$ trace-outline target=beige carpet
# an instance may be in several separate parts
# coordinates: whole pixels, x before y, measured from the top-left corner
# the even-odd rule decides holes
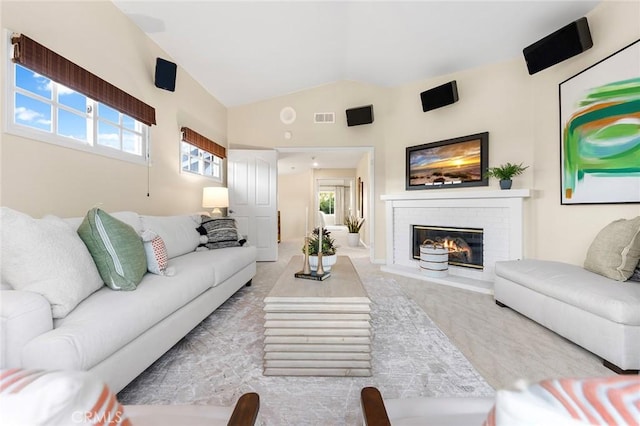
[[[548,378],[569,377],[590,377],[616,375],[612,371],[604,367],[600,358],[533,321],[507,308],[501,308],[496,305],[492,296],[391,274],[380,273],[391,285],[396,285],[430,317],[481,374],[488,383],[496,389],[511,388],[515,382],[522,380],[533,382]],[[368,256],[368,250],[345,248],[349,256]],[[342,238],[340,234],[336,234],[338,241]]]
[[[301,242],[287,242],[280,245],[279,262],[260,263],[252,286],[243,288],[119,394],[120,400],[126,404],[199,404],[232,405],[243,392],[255,391],[261,395],[261,407],[258,423],[262,425],[354,425],[359,423],[359,392],[363,386],[378,386],[386,397],[493,395],[494,391],[450,341],[433,323],[419,305],[409,298],[393,277],[380,273],[379,267],[368,262],[368,249],[347,247],[345,234],[335,232],[340,254],[350,256],[373,302],[372,311],[374,336],[372,352],[373,377],[368,378],[266,377],[262,375],[262,353],[263,300],[292,255],[299,253]]]

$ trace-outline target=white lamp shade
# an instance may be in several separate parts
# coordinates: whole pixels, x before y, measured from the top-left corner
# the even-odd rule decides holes
[[[203,187],[203,193],[202,206],[206,208],[225,208],[229,206],[228,188],[224,187]]]

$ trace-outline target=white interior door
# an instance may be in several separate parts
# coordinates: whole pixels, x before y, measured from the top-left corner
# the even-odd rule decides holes
[[[277,225],[277,152],[273,150],[233,150],[228,150],[227,164],[228,168],[229,208],[229,215],[235,218],[240,234],[246,236],[249,244],[257,247],[257,261],[274,261],[278,260]]]

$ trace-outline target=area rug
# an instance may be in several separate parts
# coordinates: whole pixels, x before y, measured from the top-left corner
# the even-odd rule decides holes
[[[386,398],[429,396],[492,396],[494,391],[421,309],[366,258],[351,258],[372,301],[373,346],[372,351],[372,377],[356,378],[334,377],[267,377],[262,375],[263,339],[263,301],[287,262],[281,257],[281,262],[259,263],[258,272],[251,287],[244,287],[207,318],[161,358],[118,394],[120,401],[125,404],[194,404],[233,405],[243,392],[258,392],[261,404],[257,425],[360,425],[359,393],[364,386],[377,386]]]

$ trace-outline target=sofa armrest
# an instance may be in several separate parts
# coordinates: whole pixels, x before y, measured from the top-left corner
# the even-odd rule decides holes
[[[25,344],[37,336],[53,329],[52,313],[50,303],[41,295],[33,292],[12,290],[2,290],[0,294],[0,368],[22,367],[21,352]]]
[[[258,414],[260,402],[259,401],[259,394],[252,392],[243,394],[238,400],[235,406],[231,416],[228,422],[228,426],[254,426]]]
[[[391,426],[391,424],[381,395],[378,389],[374,387],[366,387],[361,390],[361,401],[364,426]]]
[[[253,392],[242,394],[234,406],[228,407],[205,405],[124,405],[124,414],[130,419],[132,424],[138,426],[162,426],[187,424],[191,425],[246,426],[253,426],[257,418],[259,407],[259,395]]]

